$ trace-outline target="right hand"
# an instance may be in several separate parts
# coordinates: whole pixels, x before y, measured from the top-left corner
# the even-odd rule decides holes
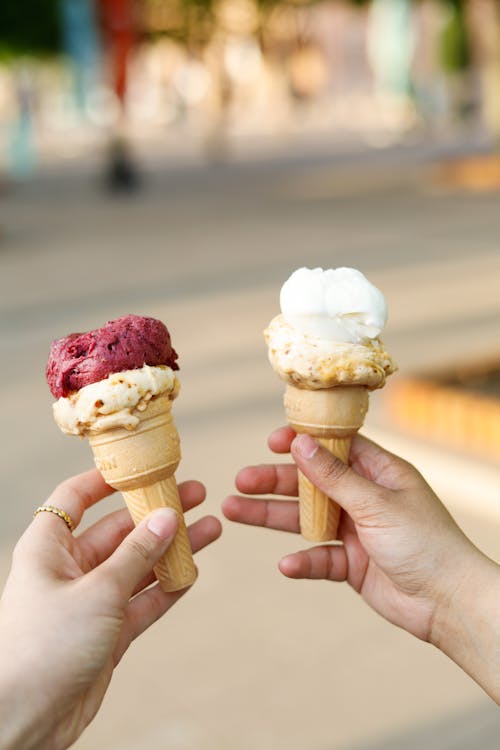
[[[236,478],[237,490],[250,494],[272,493],[297,496],[297,467],[320,489],[343,507],[338,535],[342,545],[323,545],[288,555],[279,562],[280,571],[287,577],[347,581],[371,607],[388,620],[424,640],[433,641],[433,626],[467,576],[474,562],[484,557],[463,534],[439,499],[414,467],[358,434],[351,443],[350,466],[345,465],[307,435],[298,436],[287,426],[272,434],[269,441],[270,447],[279,453],[291,451],[297,465],[254,466],[243,469]],[[282,530],[299,532],[298,504],[294,501],[229,496],[224,502],[223,511],[230,520]]]
[[[126,508],[109,513],[79,534],[72,534],[62,519],[51,513],[39,513],[17,543],[10,573],[0,600],[0,686],[0,748],[31,750],[38,748],[64,749],[72,744],[98,711],[115,668],[132,642],[173,606],[188,589],[166,594],[156,582],[153,568],[173,540],[178,524],[176,512],[164,508],[156,510],[135,527]],[[69,514],[77,529],[86,510],[113,492],[96,469],[65,481],[56,488],[48,502]],[[188,533],[194,553],[217,539],[222,531],[217,518],[206,516],[189,525]],[[179,493],[184,512],[200,505],[206,496],[202,483],[190,481],[179,485]],[[166,668],[159,658],[158,669]]]

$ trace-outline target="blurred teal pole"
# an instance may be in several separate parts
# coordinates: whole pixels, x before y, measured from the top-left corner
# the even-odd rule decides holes
[[[414,45],[411,10],[411,0],[373,0],[370,15],[369,48],[375,82],[375,87],[378,93],[387,94],[402,98],[409,95],[411,91],[411,65]]]
[[[97,80],[99,64],[99,43],[97,31],[96,11],[93,0],[61,0],[60,9],[61,14],[63,45],[66,52],[72,63],[74,78],[74,93],[77,106],[80,111],[85,111],[90,93]]]
[[[23,178],[28,177],[36,170],[36,152],[32,105],[33,94],[31,77],[28,70],[21,70],[15,74],[18,109],[17,117],[12,124],[7,145],[7,161],[10,174],[14,177]]]

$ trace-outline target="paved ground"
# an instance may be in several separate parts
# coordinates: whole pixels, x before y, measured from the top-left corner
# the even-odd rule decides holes
[[[183,391],[175,410],[185,455],[178,477],[199,476],[209,485],[208,510],[217,513],[220,499],[231,490],[234,473],[242,464],[271,460],[265,445],[266,434],[283,420],[280,403],[282,389],[268,366],[260,332],[276,310],[280,284],[296,265],[351,265],[361,268],[386,292],[392,315],[386,338],[403,371],[432,368],[459,359],[481,358],[498,348],[500,272],[498,195],[440,194],[421,179],[422,167],[415,155],[399,151],[368,163],[315,157],[265,164],[179,169],[151,162],[142,193],[113,199],[98,189],[92,160],[78,170],[56,169],[2,196],[0,224],[0,332],[3,355],[0,403],[4,426],[0,456],[4,496],[9,500],[0,531],[0,578],[6,574],[11,546],[30,518],[31,510],[62,477],[91,465],[88,445],[60,435],[52,422],[43,369],[50,340],[71,330],[87,329],[126,312],[155,315],[167,321],[181,357]],[[301,547],[299,539],[226,524],[223,541],[200,555],[200,581],[186,599],[133,648],[116,675],[101,714],[75,747],[129,750],[158,747],[167,750],[269,750],[285,746],[290,750],[412,750],[417,747],[490,749],[500,724],[496,708],[469,679],[443,656],[380,620],[347,587],[283,580],[275,565],[282,553]],[[373,397],[368,430],[415,462],[425,471],[476,543],[498,560],[500,517],[494,502],[500,480],[498,468],[430,449],[395,434],[387,420],[382,393]]]

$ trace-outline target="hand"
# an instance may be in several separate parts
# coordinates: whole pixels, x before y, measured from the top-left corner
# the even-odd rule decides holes
[[[123,509],[107,515],[77,536],[70,533],[63,520],[51,513],[38,514],[19,541],[14,552],[12,568],[0,601],[0,714],[2,718],[1,748],[48,748],[59,750],[72,744],[96,714],[109,684],[114,669],[132,641],[167,611],[186,591],[164,593],[155,581],[153,567],[163,554],[175,535],[177,520],[175,512],[165,509],[156,511],[135,528],[127,510]],[[62,482],[47,502],[64,509],[78,526],[86,509],[113,492],[95,469]],[[218,538],[221,532],[220,522],[215,517],[204,517],[188,528],[193,551],[199,550]],[[189,481],[178,486],[183,508],[189,510],[204,501],[205,489],[199,482]]]
[[[358,434],[352,441],[349,467],[344,464],[306,435],[296,436],[290,428],[283,428],[270,435],[269,446],[277,453],[291,452],[298,467],[316,486],[339,503],[343,509],[339,529],[340,545],[323,545],[286,556],[278,563],[282,573],[291,578],[314,578],[348,582],[370,606],[388,620],[420,638],[434,643],[451,656],[492,693],[499,687],[493,688],[463,656],[458,656],[449,633],[456,635],[457,606],[463,607],[464,599],[477,594],[477,581],[494,585],[493,591],[497,599],[500,588],[499,568],[475,548],[459,528],[441,502],[414,467]],[[223,504],[223,512],[231,520],[299,533],[299,515],[297,501],[229,496]],[[289,496],[297,496],[297,470],[295,465],[249,466],[238,473],[236,480],[237,490],[249,494],[270,493]],[[495,630],[500,627],[500,613]]]

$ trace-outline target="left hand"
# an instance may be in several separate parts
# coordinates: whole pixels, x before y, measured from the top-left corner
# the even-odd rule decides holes
[[[285,427],[271,434],[269,445],[277,453],[291,451],[297,465],[278,465],[248,467],[237,474],[236,483],[238,490],[251,494],[270,493],[294,497],[298,495],[297,466],[313,484],[343,507],[337,537],[343,544],[323,544],[288,555],[280,561],[279,568],[286,577],[347,581],[372,608],[388,620],[423,640],[434,641],[433,624],[438,621],[467,571],[483,565],[484,559],[458,527],[444,506],[416,469],[405,461],[359,435],[353,436],[349,467],[306,435],[296,436],[292,429]],[[299,509],[297,500],[255,499],[231,495],[224,501],[223,511],[230,520],[299,533]]]
[[[268,445],[277,453],[291,452],[296,464],[246,467],[237,475],[236,484],[239,491],[251,494],[269,493],[294,497],[298,495],[297,468],[316,486],[343,508],[339,528],[340,544],[320,545],[286,556],[278,564],[282,573],[291,578],[326,579],[339,582],[347,581],[376,612],[415,636],[434,644],[458,664],[500,705],[500,654],[498,634],[500,630],[500,566],[477,549],[465,535],[415,467],[360,435],[353,436],[348,467],[306,434],[297,435],[287,426],[271,434]],[[299,532],[299,509],[297,500],[257,499],[233,495],[224,500],[223,511],[230,520],[279,530]]]
[[[6,747],[26,750],[43,747],[59,750],[73,743],[96,714],[105,694],[114,669],[133,640],[170,609],[186,591],[164,593],[155,579],[153,567],[163,554],[175,535],[178,521],[174,512],[157,510],[135,528],[127,509],[110,513],[77,536],[71,533],[63,520],[48,512],[38,514],[19,541],[14,552],[12,568],[0,601],[0,713],[2,717],[2,735],[7,741]],[[64,509],[78,526],[86,509],[113,492],[96,469],[67,480],[57,487],[47,503]],[[188,529],[193,552],[198,551],[219,537],[222,527],[216,518],[208,516],[199,520]],[[189,481],[178,486],[184,511],[199,505],[205,498],[205,489],[199,482]]]

